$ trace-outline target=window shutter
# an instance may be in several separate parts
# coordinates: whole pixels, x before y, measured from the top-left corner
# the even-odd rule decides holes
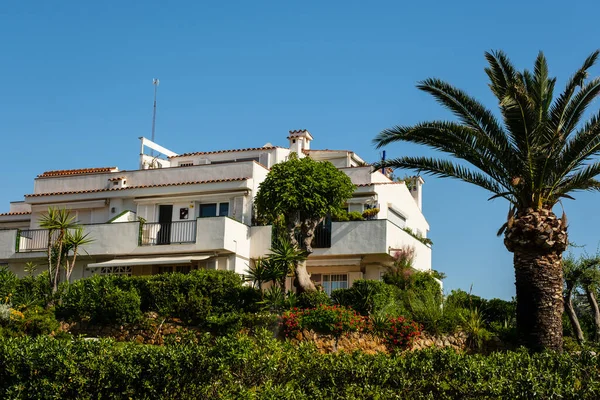
[[[231,214],[232,217],[237,220],[241,222],[243,222],[243,213],[244,197],[240,196],[234,198],[233,203],[233,210]]]

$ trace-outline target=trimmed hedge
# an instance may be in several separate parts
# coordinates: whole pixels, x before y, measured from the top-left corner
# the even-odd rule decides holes
[[[260,296],[257,290],[243,285],[243,281],[239,275],[231,271],[196,270],[188,274],[177,273],[138,277],[116,276],[96,276],[79,280],[61,287],[60,302],[56,312],[59,317],[71,320],[88,319],[92,322],[102,324],[134,322],[143,312],[154,311],[166,316],[178,318],[189,324],[202,325],[210,315],[224,315],[232,313],[257,311],[257,303]]]
[[[459,398],[490,399],[597,399],[600,395],[599,359],[585,352],[578,355],[548,353],[531,355],[524,351],[493,354],[489,356],[457,354],[451,351],[432,350],[392,355],[355,353],[319,354],[314,347],[306,345],[295,346],[277,341],[264,335],[252,338],[246,336],[206,339],[198,344],[183,343],[165,346],[118,344],[112,341],[61,341],[45,337],[13,339],[0,339],[0,398],[15,399],[164,399],[288,399],[455,399]]]

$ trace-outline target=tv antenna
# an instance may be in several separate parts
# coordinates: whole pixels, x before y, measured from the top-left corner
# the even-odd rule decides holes
[[[152,128],[152,132],[151,139],[153,143],[155,140],[155,122],[156,118],[157,98],[157,89],[159,85],[159,79],[155,78],[154,78],[152,84],[153,82],[154,90],[154,98],[153,109]]]

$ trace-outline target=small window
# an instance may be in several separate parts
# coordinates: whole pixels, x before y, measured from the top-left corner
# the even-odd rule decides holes
[[[120,183],[116,180],[114,181],[113,182],[113,186],[116,186]]]
[[[322,274],[322,285],[325,292],[330,295],[333,290],[340,289],[348,289],[348,274]]]
[[[200,218],[210,217],[214,217],[217,216],[217,204],[215,203],[211,203],[209,204],[201,204],[200,207]]]
[[[219,206],[219,216],[228,216],[229,214],[229,203],[227,202],[223,203],[220,203]]]
[[[178,165],[178,166],[183,167],[193,166],[194,165],[193,161],[188,161],[184,162],[180,162]]]

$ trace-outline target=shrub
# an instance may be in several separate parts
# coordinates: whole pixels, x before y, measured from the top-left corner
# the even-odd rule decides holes
[[[320,305],[330,305],[332,302],[331,298],[325,292],[321,291],[312,291],[308,292],[304,292],[297,296],[297,308],[314,308]]]
[[[364,219],[363,214],[357,211],[353,211],[348,213],[348,217],[350,221],[363,221]]]
[[[3,266],[4,267],[0,267],[0,303],[12,303],[12,298],[16,291],[19,279],[13,272],[9,271],[7,267]]]
[[[349,332],[362,331],[366,326],[366,319],[358,314],[354,311],[340,306],[334,306],[320,305],[313,309],[306,309],[302,310],[295,308],[283,314],[281,321],[282,333],[287,337],[294,337],[304,329],[326,334],[331,334],[337,337]]]
[[[342,306],[351,308],[363,315],[368,315],[379,312],[385,309],[387,314],[397,316],[403,311],[401,304],[395,300],[399,294],[398,289],[383,282],[371,280],[356,280],[350,289],[338,289],[333,291],[331,297],[334,303]]]
[[[39,306],[34,306],[26,309],[23,313],[23,318],[18,320],[17,324],[20,331],[29,336],[47,335],[55,333],[60,329],[60,324],[56,319],[54,309],[45,309]]]
[[[134,289],[124,290],[116,286],[112,277],[97,275],[86,279],[82,279],[68,285],[64,285],[60,303],[56,309],[57,316],[70,320],[77,320],[88,319],[93,323],[100,324],[127,323],[136,321],[141,315],[141,299],[138,292]]]
[[[364,399],[597,399],[600,392],[599,359],[586,351],[576,354],[543,353],[530,355],[526,350],[493,354],[489,356],[460,354],[450,350],[430,350],[405,353],[401,356],[394,355],[353,353],[321,354],[312,346],[305,344],[296,345],[272,339],[270,333],[260,334],[253,338],[242,335],[213,339],[200,338],[199,342],[180,345],[156,346],[118,343],[108,340],[93,341],[75,340],[63,341],[45,337],[32,338],[0,339],[0,399],[157,399],[161,398],[180,399]]]
[[[25,306],[27,307],[36,305],[40,306],[44,306],[49,303],[52,298],[52,288],[48,276],[48,272],[46,271],[36,276],[29,276],[19,279],[13,299],[13,303],[17,306]]]
[[[421,327],[418,323],[409,320],[401,316],[390,318],[383,323],[376,327],[376,329],[386,341],[388,348],[392,349],[399,348],[406,348],[411,346],[414,340],[420,336],[421,332]]]

